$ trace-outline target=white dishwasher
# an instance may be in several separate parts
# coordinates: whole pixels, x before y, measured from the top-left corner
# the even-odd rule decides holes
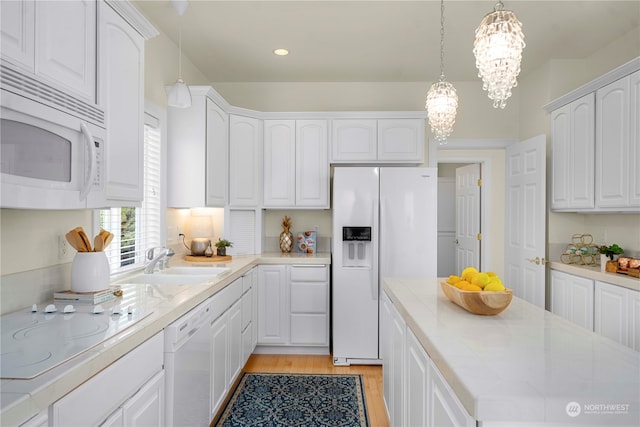
[[[167,426],[206,426],[210,424],[211,380],[211,347],[210,322],[212,318],[212,298],[205,301],[165,328],[165,363],[166,419]]]

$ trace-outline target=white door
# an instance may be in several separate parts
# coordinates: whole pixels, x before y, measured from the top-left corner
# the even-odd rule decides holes
[[[481,172],[481,168],[480,164],[472,164],[456,169],[456,270],[459,274],[465,267],[472,266],[480,270],[480,235],[481,231],[480,226],[480,194],[481,188],[480,184]]]
[[[505,278],[504,282],[507,287],[513,289],[515,295],[543,308],[545,307],[545,248],[546,226],[545,222],[546,204],[546,142],[544,134],[509,146],[506,151],[506,182]]]
[[[437,277],[445,277],[456,274],[456,248],[455,241],[456,237],[455,228],[455,178],[451,177],[438,177],[437,229],[437,242],[438,251],[437,266]]]

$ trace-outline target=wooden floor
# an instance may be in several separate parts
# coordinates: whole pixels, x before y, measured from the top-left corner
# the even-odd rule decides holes
[[[243,369],[248,372],[293,373],[326,374],[361,374],[364,382],[367,410],[371,427],[388,427],[389,423],[383,401],[382,376],[382,366],[341,366],[337,367],[333,365],[331,356],[301,355],[277,355],[253,354]]]

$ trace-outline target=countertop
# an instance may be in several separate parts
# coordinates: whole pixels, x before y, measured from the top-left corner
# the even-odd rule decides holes
[[[140,309],[153,311],[150,315],[112,338],[45,373],[31,380],[0,380],[0,425],[5,426],[18,425],[45,410],[50,405],[133,349],[161,331],[168,325],[257,265],[266,264],[331,264],[331,253],[306,254],[300,253],[265,253],[258,255],[234,256],[232,261],[224,263],[210,263],[198,262],[197,265],[211,265],[231,268],[231,272],[207,283],[192,285],[168,285],[122,284],[123,296],[107,303],[102,304],[107,311],[116,303],[125,306],[131,304]],[[169,266],[195,265],[180,259],[171,259]],[[118,282],[122,277],[111,279]]]
[[[444,295],[439,284],[440,279],[383,279],[383,288],[470,415],[481,422],[511,422],[618,425],[640,425],[640,353],[578,326],[554,314],[516,297],[505,311],[496,316],[482,316],[471,314],[448,300]],[[582,413],[574,418],[567,415],[567,405],[572,402],[582,405]],[[621,413],[606,413],[615,410]]]
[[[560,262],[550,262],[549,265],[551,269],[560,271],[596,280],[609,283],[628,288],[633,290],[640,291],[640,278],[625,275],[616,273],[602,272],[599,266],[590,266],[575,264],[567,264]]]

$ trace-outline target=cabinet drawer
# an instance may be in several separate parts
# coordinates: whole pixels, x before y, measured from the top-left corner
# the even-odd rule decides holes
[[[292,283],[290,297],[292,313],[321,313],[326,314],[328,305],[327,284],[326,283]]]
[[[74,425],[81,426],[96,425],[103,420],[115,409],[131,396],[150,378],[156,373],[162,370],[164,334],[159,333],[105,369],[73,391],[53,404],[53,425],[68,426]]]
[[[328,328],[327,315],[317,314],[291,314],[291,321],[290,340],[291,344],[312,345],[328,345]]]
[[[304,266],[292,266],[290,269],[290,279],[292,282],[297,281],[327,281],[328,269],[326,265],[306,265]]]
[[[242,294],[242,286],[243,280],[241,278],[236,280],[216,294],[212,296],[212,314],[214,319],[218,318],[221,315],[230,307],[232,306],[234,302],[241,298]]]

